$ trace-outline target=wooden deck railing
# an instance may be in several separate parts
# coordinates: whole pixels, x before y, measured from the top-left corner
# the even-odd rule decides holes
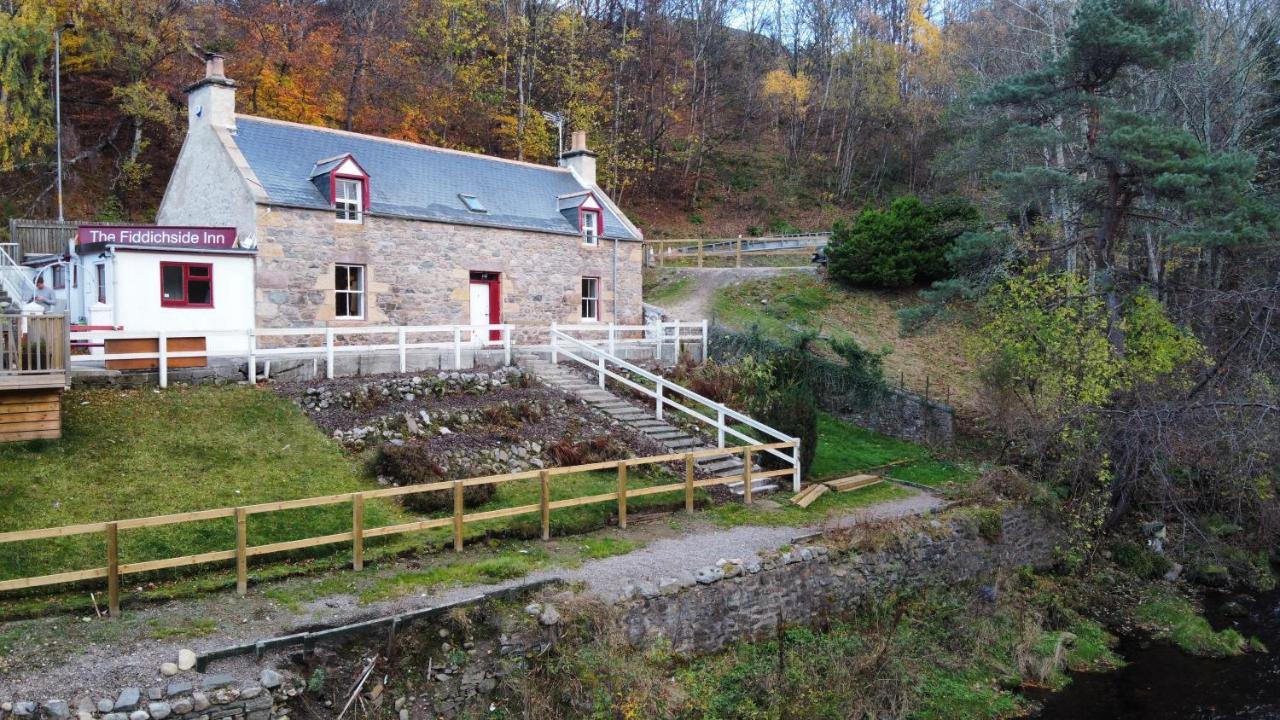
[[[18,315],[0,314],[0,389],[20,389],[53,387],[65,385],[68,340],[66,316],[60,314],[46,315]]]
[[[364,563],[365,539],[439,528],[452,528],[454,550],[462,551],[465,524],[539,513],[542,540],[550,539],[550,514],[556,509],[616,501],[619,527],[627,527],[627,499],[663,493],[683,492],[686,512],[693,513],[695,488],[744,482],[744,503],[752,504],[752,480],[793,474],[791,468],[753,473],[753,453],[795,447],[795,441],[669,454],[398,487],[139,518],[0,533],[0,545],[53,538],[100,533],[106,538],[105,566],[81,570],[0,581],[0,592],[103,579],[107,582],[109,614],[119,616],[120,580],[122,576],[166,569],[235,561],[238,594],[243,596],[247,591],[249,557],[348,542],[352,544],[352,568],[361,571]],[[175,525],[219,519],[235,520],[235,548],[176,557],[121,564],[119,559],[120,531]],[[338,504],[351,504],[352,520],[351,531],[254,546],[248,545],[248,520],[251,515]],[[367,500],[449,490],[453,495],[453,515],[373,528],[364,528],[364,505]],[[464,487],[537,479],[540,484],[540,503],[469,513],[463,508]],[[613,492],[551,501],[552,477],[599,470],[614,470],[617,474],[617,490]],[[684,475],[682,482],[635,488],[628,487],[628,469],[683,461]],[[743,474],[699,479],[695,475],[695,461],[700,458],[741,454],[743,461]]]

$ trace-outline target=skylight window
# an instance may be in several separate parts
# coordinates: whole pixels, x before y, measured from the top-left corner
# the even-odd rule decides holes
[[[470,212],[485,213],[488,211],[478,198],[477,196],[468,194],[459,194],[459,197]]]

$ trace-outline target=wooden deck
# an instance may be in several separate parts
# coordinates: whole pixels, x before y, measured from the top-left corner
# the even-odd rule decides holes
[[[59,438],[61,434],[61,395],[67,384],[68,326],[64,315],[28,316],[0,315],[0,443]]]

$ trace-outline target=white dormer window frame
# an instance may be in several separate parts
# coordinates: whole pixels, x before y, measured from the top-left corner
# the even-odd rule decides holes
[[[333,203],[337,222],[345,224],[361,224],[363,220],[364,196],[363,197],[364,180],[356,177],[334,177],[334,194]]]
[[[583,244],[587,246],[597,246],[599,242],[602,215],[601,210],[592,208],[584,208],[580,210],[580,224],[583,240]]]

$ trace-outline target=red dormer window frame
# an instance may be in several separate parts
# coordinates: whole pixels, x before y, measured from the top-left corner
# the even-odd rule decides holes
[[[603,237],[604,227],[604,219],[603,206],[593,194],[588,194],[588,197],[595,201],[597,208],[585,208],[586,199],[578,207],[578,227],[580,231],[585,233],[585,219],[584,217],[586,213],[594,213],[596,220],[596,241]]]
[[[356,180],[361,182],[361,203],[363,212],[368,212],[370,205],[370,178],[368,173],[351,154],[347,152],[336,165],[334,170],[329,172],[330,182],[329,199],[332,206],[336,200],[336,184],[339,179]],[[361,175],[339,173],[337,169],[345,163],[348,159],[360,169]]]

